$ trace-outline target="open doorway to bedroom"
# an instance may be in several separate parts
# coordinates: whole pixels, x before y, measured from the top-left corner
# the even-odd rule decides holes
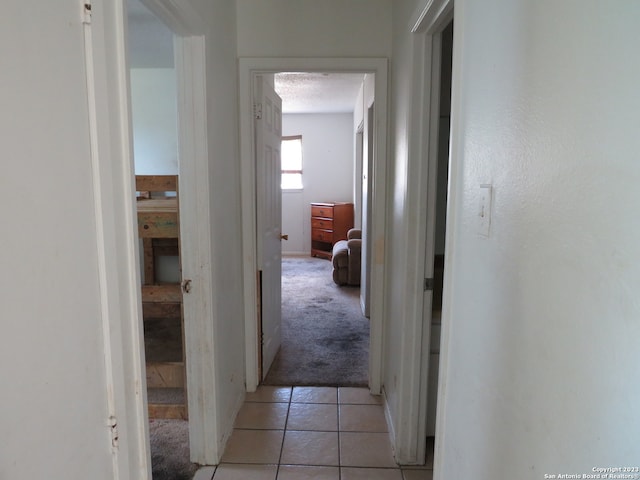
[[[425,301],[423,313],[423,323],[430,326],[430,342],[423,346],[425,357],[428,350],[426,413],[426,463],[433,461],[436,426],[436,413],[438,397],[438,381],[439,377],[443,290],[443,282],[445,270],[445,247],[450,155],[452,69],[453,39],[453,22],[451,18],[442,29],[434,34],[434,52],[432,58],[432,68],[431,87],[437,87],[437,98],[432,98],[430,103],[432,126],[428,139],[437,147],[430,149],[428,159],[430,180],[428,188],[432,191],[427,200],[427,239],[425,247],[425,272],[431,272],[431,301]]]
[[[265,373],[263,383],[275,385],[367,386],[369,365],[369,321],[364,315],[360,300],[361,239],[347,240],[347,236],[362,237],[362,148],[358,144],[362,137],[365,73],[286,72],[274,74],[273,81],[276,93],[282,98],[282,231],[287,239],[282,242],[282,271],[281,346],[273,362]],[[340,267],[334,273],[333,250],[335,244]]]
[[[368,385],[373,394],[380,394],[382,381],[382,353],[384,270],[384,243],[386,216],[384,205],[386,178],[386,165],[388,60],[382,58],[239,58],[241,182],[246,193],[242,198],[243,249],[247,260],[244,265],[244,290],[246,357],[246,391],[254,391],[263,378],[261,352],[263,332],[261,325],[265,323],[265,310],[261,303],[263,297],[262,284],[259,280],[264,265],[259,254],[262,232],[259,228],[259,209],[263,208],[256,192],[257,182],[266,181],[264,176],[256,174],[260,149],[256,144],[260,128],[257,120],[261,99],[255,87],[258,82],[264,85],[263,77],[279,72],[317,72],[350,73],[365,72],[371,76],[370,96],[376,100],[375,122],[372,126],[373,162],[376,175],[371,178],[370,200],[372,215],[371,223],[366,229],[376,254],[375,259],[369,266],[371,273],[369,364]],[[276,319],[279,324],[280,318],[279,311]],[[278,236],[286,232],[279,230]],[[268,308],[267,313],[274,313]],[[276,310],[280,310],[279,302]]]
[[[180,133],[179,99],[184,96],[185,84],[179,81],[180,72],[176,65],[176,35],[146,5],[141,0],[127,0],[127,37],[134,166],[139,247],[141,290],[147,396],[152,473],[155,480],[195,474],[196,466],[192,464],[189,437],[187,382],[187,353],[185,341],[185,319],[191,316],[184,303],[188,290],[183,279],[183,263],[198,254],[196,250],[184,246],[192,244],[188,216],[180,213],[191,201],[190,194],[182,195],[183,174],[188,174],[192,164],[181,159],[181,144],[188,144]]]
[[[178,159],[177,96],[176,70],[174,64],[173,33],[137,0],[129,0],[129,50],[133,142],[140,244],[141,274],[149,414],[151,418],[187,418],[185,363],[181,282],[179,205],[178,180],[180,171]],[[154,48],[145,48],[145,42],[154,42]]]

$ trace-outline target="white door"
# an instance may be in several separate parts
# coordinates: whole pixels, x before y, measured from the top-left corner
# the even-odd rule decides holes
[[[2,133],[3,171],[0,177],[0,202],[3,222],[0,255],[0,301],[3,305],[0,344],[0,378],[2,382],[2,410],[0,428],[5,439],[0,450],[0,475],[1,479],[56,478],[109,480],[116,477],[114,458],[117,438],[108,395],[118,394],[110,380],[110,360],[106,350],[109,317],[102,294],[105,290],[99,263],[102,238],[94,199],[100,197],[95,186],[89,119],[91,115],[86,62],[82,2],[67,0],[51,2],[3,0],[0,24],[0,106],[0,129]],[[133,450],[133,438],[122,447]],[[126,433],[127,424],[118,429]]]
[[[261,310],[260,310],[262,357],[261,375],[264,379],[278,351],[281,341],[281,222],[282,218],[281,207],[281,168],[280,155],[282,131],[282,123],[281,100],[270,85],[259,75],[256,80],[255,115],[256,148],[257,228],[257,237],[258,279]]]

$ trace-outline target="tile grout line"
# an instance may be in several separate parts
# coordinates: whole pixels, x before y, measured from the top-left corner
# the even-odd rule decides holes
[[[283,429],[283,436],[281,442],[276,468],[276,476],[274,480],[278,479],[283,460],[285,440],[289,431],[295,431],[290,429],[289,421],[291,417],[291,409],[294,403],[301,403],[294,401],[293,392],[295,387],[291,386],[289,389],[289,396],[287,401],[283,402],[273,398],[268,401],[272,404],[286,403],[287,407]],[[338,480],[343,480],[342,470],[344,458],[343,460],[341,452],[342,435],[344,426],[341,421],[341,413],[340,388],[336,386],[334,399],[337,424],[337,434]],[[356,406],[368,406],[371,404],[359,402],[353,400],[343,405]],[[361,433],[366,434],[385,433],[389,432],[373,432],[365,430],[357,430],[347,433]],[[403,479],[405,473],[400,465],[396,465]],[[216,466],[212,476],[210,480],[214,480],[219,466]],[[323,404],[328,402],[316,401],[308,403],[309,405],[316,404]],[[307,431],[320,432],[326,430],[318,430],[312,429]],[[365,467],[368,468],[391,468],[380,466],[378,467]],[[256,430],[249,428],[245,430]],[[308,404],[305,401],[301,404]]]
[[[283,452],[284,450],[284,444],[287,432],[288,423],[291,406],[293,398],[293,393],[294,387],[291,385],[290,390],[289,399],[287,408],[287,412],[284,425],[283,436],[281,444],[280,452],[276,469],[276,475],[275,480],[277,480],[279,475]]]
[[[337,410],[338,444],[338,480],[342,480],[342,469],[341,446],[341,435],[340,412],[340,395],[339,388],[336,388],[336,394],[337,398],[336,399],[337,404],[336,406]]]

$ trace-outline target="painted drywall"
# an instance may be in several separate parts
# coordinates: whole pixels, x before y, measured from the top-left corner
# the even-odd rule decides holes
[[[133,135],[135,175],[179,175],[177,143],[177,112],[176,73],[174,68],[131,68],[130,73],[131,95],[131,110]],[[163,256],[156,259],[156,280],[160,282],[180,282],[179,261],[177,257]]]
[[[605,6],[563,1],[559,12],[557,2],[478,2],[456,1],[452,120],[453,193],[448,213],[440,387],[434,478],[507,478],[517,472],[520,479],[540,479],[547,473],[590,473],[593,466],[637,464],[640,387],[626,382],[638,376],[640,359],[631,339],[638,338],[640,307],[632,290],[640,278],[637,246],[640,232],[631,207],[640,203],[634,183],[640,176],[636,155],[639,146],[633,120],[640,101],[635,92],[640,70],[634,48],[639,39],[632,20],[639,14],[634,1]],[[412,111],[412,62],[419,43],[409,31],[426,2],[409,0],[395,3],[393,70],[393,165],[390,252],[399,252],[407,240],[411,219],[405,215],[413,181],[408,173]],[[413,267],[398,254],[392,258],[387,304],[390,323],[386,331],[385,390],[393,427],[403,429],[403,377],[402,353],[408,351],[403,334],[409,319],[392,315],[404,306],[402,276]],[[478,235],[480,188],[484,182],[494,185],[489,238]],[[395,452],[410,457],[409,451]]]
[[[238,56],[271,56],[275,57],[322,56],[346,57],[351,56],[389,56],[391,48],[391,0],[324,0],[320,2],[316,0],[265,0],[258,2],[251,0],[237,0],[238,32]]]
[[[637,120],[640,103],[636,88],[640,79],[640,61],[638,57],[640,4],[634,1],[587,3],[576,0],[531,2],[523,0],[478,2],[458,0],[455,9],[452,151],[454,189],[449,212],[442,359],[439,425],[443,432],[437,449],[435,477],[439,480],[469,477],[487,479],[516,477],[526,480],[541,479],[546,474],[591,474],[593,468],[637,466],[640,425],[640,352],[638,348],[640,308],[637,291],[640,280],[640,228],[636,208],[640,204]],[[494,185],[489,238],[478,235],[480,184]]]
[[[3,306],[0,342],[0,376],[2,383],[0,427],[5,438],[0,453],[0,477],[8,479],[27,478],[93,478],[106,480],[114,478],[110,438],[107,426],[107,387],[103,339],[96,228],[88,120],[82,22],[78,2],[71,0],[36,5],[18,0],[7,0],[3,5],[1,40],[3,54],[0,124],[4,161],[0,184],[0,202],[2,206],[3,236],[0,252],[0,298]]]
[[[371,292],[371,278],[373,251],[371,232],[373,215],[372,196],[375,173],[372,171],[376,154],[374,150],[374,134],[377,114],[375,110],[375,79],[373,74],[366,74],[363,84],[362,108],[363,122],[363,156],[361,186],[361,193],[362,197],[361,206],[362,244],[361,254],[363,259],[361,276],[360,295],[361,307],[364,315],[370,317]]]
[[[362,177],[363,159],[364,137],[364,119],[363,115],[364,111],[363,104],[364,89],[362,85],[357,95],[353,116],[353,129],[356,134],[354,138],[354,156],[355,160],[354,167],[354,225],[358,228],[362,229]]]
[[[176,80],[175,68],[132,68],[130,72],[131,92],[131,102],[135,169],[135,173],[139,175],[178,175],[177,131]]]
[[[303,191],[282,191],[282,231],[289,235],[289,240],[281,243],[283,254],[310,254],[310,202],[353,201],[353,173],[354,169],[353,146],[353,114],[337,113],[339,114],[283,114],[283,136],[302,135],[303,153]]]
[[[362,163],[367,159],[364,157],[368,151],[368,147],[366,143],[368,140],[368,126],[366,116],[369,107],[373,105],[375,98],[375,76],[372,74],[366,74],[361,87],[358,93],[353,114],[353,123],[354,133],[360,129],[362,136],[361,154],[363,158],[359,162],[354,165],[354,186],[355,224],[361,228],[366,221],[363,218],[363,185],[364,179],[363,174],[367,172],[367,166]],[[354,143],[354,156],[358,148]]]

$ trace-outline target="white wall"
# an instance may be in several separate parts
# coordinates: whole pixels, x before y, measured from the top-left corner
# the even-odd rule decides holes
[[[134,147],[135,173],[139,175],[178,175],[177,134],[176,77],[174,68],[132,68],[130,72],[132,119],[134,135],[133,141]]]
[[[390,52],[391,20],[391,0],[280,0],[265,0],[257,2],[253,0],[237,0],[238,30],[238,56],[273,56],[277,57],[316,56],[387,56]]]
[[[371,277],[372,242],[370,233],[373,211],[370,204],[374,172],[370,172],[370,165],[374,157],[372,146],[374,140],[371,135],[374,130],[374,124],[370,125],[369,110],[374,107],[375,97],[375,76],[371,74],[366,74],[357,98],[353,116],[354,132],[362,125],[362,157],[359,164],[355,165],[356,182],[355,195],[355,223],[362,231],[362,277],[360,287],[360,299],[362,311],[365,316],[370,317]]]
[[[130,68],[131,97],[131,110],[133,135],[135,175],[179,175],[178,159],[176,71],[172,68]],[[156,279],[161,282],[180,282],[179,261],[177,257],[163,256],[156,260]],[[141,262],[141,274],[145,273]],[[142,253],[142,241],[140,247]]]
[[[409,422],[415,425],[420,420],[407,414],[403,422],[403,400],[410,389],[406,384],[412,382],[404,378],[404,368],[407,364],[402,356],[414,354],[406,343],[406,332],[410,331],[411,315],[421,315],[423,312],[411,312],[406,298],[417,289],[417,285],[411,285],[406,281],[407,269],[420,269],[416,259],[408,260],[407,255],[411,226],[417,223],[406,215],[408,205],[419,202],[419,197],[407,198],[409,185],[419,180],[419,173],[409,170],[409,123],[415,99],[409,93],[413,88],[411,74],[413,44],[409,32],[409,23],[422,0],[408,1],[394,2],[394,19],[393,56],[391,78],[391,114],[390,131],[389,204],[388,230],[394,234],[387,237],[388,266],[387,289],[385,301],[387,322],[385,326],[384,389],[392,427],[392,440],[395,444],[397,460],[405,462],[418,462],[415,451],[399,444],[398,438]]]
[[[635,116],[640,100],[635,93],[640,67],[634,51],[640,36],[632,20],[638,16],[638,5],[630,0],[602,6],[580,2],[477,2],[457,0],[455,14],[451,207],[448,213],[440,389],[434,478],[507,478],[540,479],[546,473],[590,473],[593,466],[637,464],[640,387],[628,381],[639,376],[640,355],[632,340],[639,336],[640,305],[633,289],[640,281],[639,229],[632,206],[640,204],[635,184],[640,176]],[[411,221],[405,214],[413,181],[409,159],[412,112],[412,65],[417,43],[408,30],[426,1],[408,0],[394,4],[393,139],[394,163],[391,252],[400,252],[409,236]],[[392,321],[386,331],[385,389],[394,425],[402,415],[402,353],[408,350],[401,333],[409,320],[393,313],[402,311],[404,283],[389,282],[388,311]],[[490,238],[477,235],[480,183],[493,183],[494,191]],[[390,262],[394,280],[413,267],[399,255]]]
[[[354,224],[356,228],[362,229],[362,178],[363,160],[364,138],[365,134],[364,129],[364,99],[363,101],[364,89],[362,85],[358,93],[353,114],[353,129],[356,135],[354,138],[354,156],[355,160],[354,167]],[[361,127],[360,133],[357,133]]]
[[[368,140],[368,134],[367,113],[370,106],[373,105],[375,98],[375,79],[373,74],[366,74],[361,87],[358,93],[353,114],[353,126],[354,132],[357,132],[359,127],[362,127],[362,133],[363,139],[362,152],[363,158],[360,164],[354,165],[354,184],[355,222],[356,225],[362,226],[363,206],[362,194],[363,190],[363,172],[366,173],[367,169],[367,165],[362,164],[368,160],[365,157],[368,151],[368,147],[366,143]],[[354,144],[354,152],[357,150]]]
[[[638,132],[640,61],[638,57],[640,4],[631,0],[601,3],[511,0],[478,2],[458,0],[455,13],[452,162],[454,187],[448,221],[447,264],[443,318],[445,368],[442,372],[439,425],[443,432],[436,457],[436,479],[466,478],[487,479],[502,478],[541,479],[545,473],[590,473],[593,467],[637,466],[640,425],[640,352],[638,348],[640,308],[637,291],[640,280],[640,224],[637,220],[640,139]],[[477,235],[479,191],[480,183],[492,183],[494,190],[490,238]]]
[[[353,126],[353,114],[338,113],[334,114],[283,114],[283,136],[302,135],[303,153],[303,191],[282,191],[282,221],[283,233],[289,234],[289,240],[282,243],[283,253],[294,254],[310,254],[310,202],[353,201],[353,173],[354,169],[353,146],[354,131]]]
[[[3,306],[0,342],[0,376],[2,383],[0,427],[5,438],[0,453],[0,477],[4,479],[33,478],[92,478],[107,480],[117,477],[123,479],[146,478],[143,422],[139,422],[143,395],[133,384],[140,384],[141,356],[131,363],[130,346],[136,339],[136,327],[128,328],[124,337],[119,318],[134,315],[132,276],[111,277],[112,269],[99,260],[118,258],[131,261],[134,241],[129,237],[130,250],[120,252],[122,234],[110,230],[102,237],[98,229],[111,224],[112,214],[131,215],[132,209],[113,207],[125,203],[122,188],[106,189],[111,175],[123,177],[122,166],[126,151],[118,141],[112,142],[105,131],[117,124],[122,113],[113,92],[120,88],[117,77],[110,62],[118,53],[110,35],[96,35],[91,47],[97,71],[95,141],[104,161],[92,163],[86,70],[81,9],[77,1],[67,0],[43,4],[35,1],[9,0],[3,2],[0,32],[3,87],[0,91],[0,129],[2,136],[3,172],[0,176],[0,201],[3,223],[3,237],[0,252],[0,300]],[[114,2],[93,1],[95,31],[100,32],[114,20]],[[107,419],[113,413],[121,420],[120,452],[113,452]],[[114,282],[123,290],[112,297]],[[131,400],[132,409],[119,408]],[[119,381],[125,377],[128,381],[124,388]],[[106,108],[113,117],[106,121]]]

